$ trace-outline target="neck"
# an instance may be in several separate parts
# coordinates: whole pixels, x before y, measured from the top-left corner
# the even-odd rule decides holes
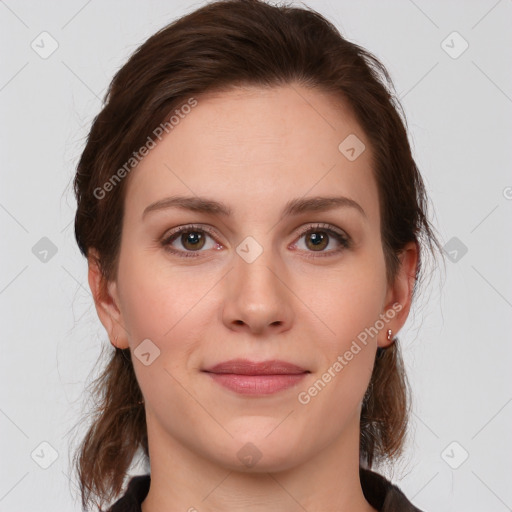
[[[147,419],[151,473],[151,483],[149,492],[142,505],[142,512],[158,512],[164,510],[181,510],[189,512],[237,511],[260,512],[271,510],[275,512],[332,512],[375,512],[363,495],[359,477],[359,420],[352,422],[340,437],[306,461],[291,468],[274,472],[249,470],[245,471],[233,470],[191,450],[157,429],[148,415]]]

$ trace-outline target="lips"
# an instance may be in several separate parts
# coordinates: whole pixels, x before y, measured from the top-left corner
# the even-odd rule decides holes
[[[260,375],[296,375],[304,373],[309,373],[306,369],[284,361],[276,360],[272,360],[260,362],[255,362],[244,359],[236,359],[220,363],[204,371],[209,373],[222,374],[231,374],[255,376]]]
[[[310,372],[299,366],[284,361],[274,360],[270,361],[256,362],[243,359],[236,359],[220,363],[204,371],[214,381],[221,386],[239,394],[246,395],[268,395],[276,393],[292,387],[296,385]]]

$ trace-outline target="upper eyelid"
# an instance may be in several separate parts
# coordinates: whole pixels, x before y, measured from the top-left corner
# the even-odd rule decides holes
[[[301,236],[307,233],[308,231],[316,229],[320,230],[323,229],[333,231],[340,235],[348,237],[348,235],[344,230],[333,225],[329,223],[318,222],[316,223],[312,223],[299,229],[299,233]]]
[[[193,223],[180,226],[174,228],[168,233],[163,236],[163,240],[166,241],[178,234],[184,231],[191,231],[196,230],[205,232],[214,238],[220,238],[217,230],[213,227],[206,224],[197,224]],[[347,239],[351,239],[346,231],[331,224],[323,222],[317,222],[315,223],[311,223],[302,227],[298,228],[297,236],[301,237],[308,233],[310,230],[319,229],[330,230]]]

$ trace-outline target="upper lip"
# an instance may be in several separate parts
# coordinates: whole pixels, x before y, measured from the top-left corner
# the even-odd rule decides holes
[[[245,359],[234,359],[229,361],[221,362],[203,371],[210,372],[208,373],[227,374],[252,375],[289,375],[307,373],[307,370],[299,366],[285,361],[277,360],[270,360],[258,362],[252,361]]]

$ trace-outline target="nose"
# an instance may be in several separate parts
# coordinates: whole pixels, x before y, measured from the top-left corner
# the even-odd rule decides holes
[[[288,288],[285,269],[273,259],[272,251],[265,249],[255,261],[249,263],[237,254],[234,259],[234,267],[229,274],[226,282],[223,312],[223,322],[231,330],[261,335],[274,334],[288,330],[292,324],[294,315],[292,306],[293,292]]]

